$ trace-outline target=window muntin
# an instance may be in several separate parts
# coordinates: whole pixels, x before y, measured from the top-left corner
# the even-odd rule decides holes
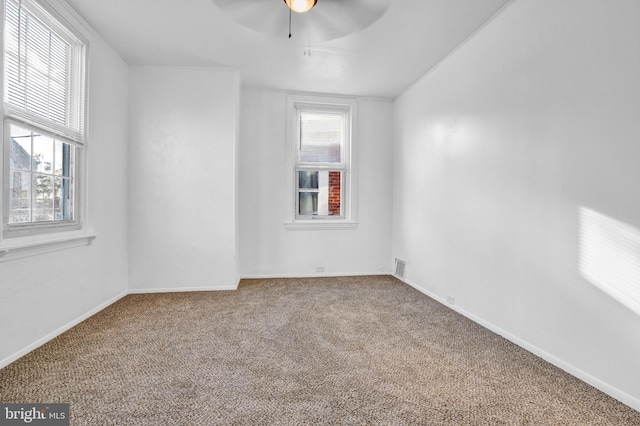
[[[81,228],[78,211],[78,181],[84,141],[86,46],[78,37],[32,0],[5,0],[5,20],[3,86],[4,143],[3,168],[4,195],[3,199],[4,237],[67,229]]]

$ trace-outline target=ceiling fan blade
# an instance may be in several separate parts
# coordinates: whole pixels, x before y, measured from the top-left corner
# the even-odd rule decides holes
[[[316,42],[326,41],[342,37],[359,31],[367,27],[384,15],[389,7],[391,0],[318,0],[316,6],[308,12],[302,14],[294,13],[292,18],[293,32],[305,32]],[[289,20],[289,11],[283,0],[211,0],[216,4],[236,22],[248,28],[263,34],[278,36],[286,33]]]
[[[349,24],[351,29],[361,30],[375,22],[385,14],[390,5],[390,0],[319,0],[315,8],[318,12],[344,23],[337,24],[346,29]]]
[[[372,14],[381,15],[390,7],[391,0],[317,0],[316,7],[320,6],[328,8],[331,7],[335,11],[343,13],[351,13],[355,14],[358,13],[368,15]]]
[[[343,29],[337,22],[330,18],[321,14],[315,14],[304,20],[304,31],[305,41],[308,36],[310,42],[314,43],[336,39],[342,37]]]
[[[312,41],[317,42],[326,41],[344,37],[362,30],[376,21],[386,13],[390,4],[388,0],[319,0],[314,9],[305,15],[309,29],[310,37]]]
[[[288,9],[286,5],[283,1],[273,0],[269,1],[261,0],[213,0],[222,10],[231,16],[234,21],[245,27],[263,34],[276,35],[286,34],[286,28],[288,24]]]

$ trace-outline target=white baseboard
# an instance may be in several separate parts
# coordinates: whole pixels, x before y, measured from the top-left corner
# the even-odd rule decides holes
[[[439,296],[410,281],[394,275],[396,278],[431,298],[501,336],[563,370],[618,400],[636,410],[640,411],[640,400],[612,386],[532,344],[457,306],[449,304]],[[130,289],[119,294],[94,308],[19,351],[5,358],[0,361],[0,368],[3,368],[30,352],[46,343],[119,300],[129,294],[143,294],[173,292],[216,291],[237,290],[237,286],[198,287],[178,288],[142,289]],[[325,277],[348,276],[389,275],[389,272],[367,272],[365,273],[353,273],[333,274],[329,273],[315,274],[273,274],[245,275],[240,278],[253,279]]]
[[[378,272],[358,272],[336,273],[305,273],[283,274],[245,274],[241,276],[241,279],[267,279],[290,278],[311,278],[334,277],[364,276],[376,276],[391,275],[391,272],[385,271],[387,272],[376,271]]]
[[[433,293],[410,281],[394,275],[394,277],[447,307],[455,311],[517,345],[592,386],[634,409],[640,412],[640,399],[636,398],[581,370],[561,359],[526,341],[463,309],[455,305],[447,303],[445,299]]]
[[[1,360],[0,361],[0,369],[5,367],[25,355],[48,342],[58,336],[85,320],[99,312],[127,295],[129,291],[123,291],[123,292],[92,309],[79,317],[71,321],[17,352]]]
[[[235,286],[223,286],[189,287],[179,288],[181,287],[173,288],[146,288],[130,289],[127,294],[147,294],[162,293],[185,292],[214,291],[222,291],[237,290],[237,285]]]
[[[179,292],[212,291],[216,291],[237,290],[237,283],[236,286],[198,287],[178,288],[142,289],[132,289],[124,291],[61,327],[55,330],[31,344],[4,359],[0,360],[0,369],[5,367],[25,355],[41,346],[109,306],[117,301],[130,294],[149,294],[156,293]]]

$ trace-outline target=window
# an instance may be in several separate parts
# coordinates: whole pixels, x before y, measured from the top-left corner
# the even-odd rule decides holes
[[[79,201],[84,140],[86,43],[32,0],[5,0],[4,5],[3,127],[3,236],[8,237],[81,228]]]
[[[309,229],[344,228],[355,227],[355,210],[353,205],[355,185],[353,162],[355,101],[346,99],[291,96],[289,100],[289,132],[292,180],[292,210],[291,219],[287,224],[287,229]]]

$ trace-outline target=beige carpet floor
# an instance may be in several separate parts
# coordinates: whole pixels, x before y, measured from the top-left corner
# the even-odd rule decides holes
[[[70,402],[72,425],[274,425],[328,424],[351,425],[640,425],[640,413],[622,404],[391,277],[354,277],[346,278],[243,280],[238,291],[130,295],[0,371],[0,402]]]

